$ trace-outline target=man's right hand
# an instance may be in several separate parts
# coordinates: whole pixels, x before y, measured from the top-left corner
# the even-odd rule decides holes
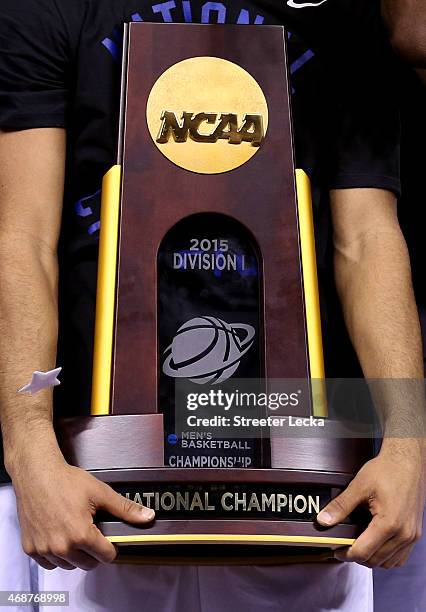
[[[92,570],[100,563],[110,563],[115,559],[117,552],[113,544],[106,539],[94,523],[95,514],[99,510],[104,510],[124,521],[136,524],[144,524],[153,520],[154,511],[129,500],[118,494],[110,487],[83,470],[73,467],[66,463],[59,451],[54,451],[47,454],[40,452],[30,452],[24,454],[24,460],[17,465],[11,474],[15,490],[24,551],[46,569],[54,569],[58,567],[69,570],[77,568]]]

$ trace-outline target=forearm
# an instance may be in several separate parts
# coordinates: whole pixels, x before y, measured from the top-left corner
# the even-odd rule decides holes
[[[38,452],[51,450],[58,454],[52,423],[52,390],[45,390],[35,395],[18,394],[17,390],[29,381],[34,370],[45,371],[54,368],[56,356],[58,319],[57,300],[57,281],[58,275],[56,254],[29,235],[15,235],[10,231],[5,235],[0,234],[0,283],[2,290],[0,296],[0,416],[2,428],[6,467],[11,472],[23,461],[23,448],[28,458],[35,443]]]
[[[411,282],[410,263],[406,246],[399,232],[382,234],[379,230],[372,230],[372,234],[359,243],[357,259],[350,259],[343,251],[335,250],[335,278],[345,317],[346,324],[366,378],[423,378],[420,325]]]
[[[58,447],[52,423],[52,390],[45,390],[35,395],[18,394],[18,389],[26,384],[35,370],[50,370],[55,366],[58,331],[58,274],[57,247],[59,238],[63,197],[66,140],[64,130],[51,128],[0,133],[0,415],[4,445],[6,467],[12,479],[16,495],[23,550],[46,569],[78,567],[85,570],[92,569],[100,562],[110,562],[117,556],[114,546],[104,538],[93,522],[96,511],[101,508],[127,522],[143,523],[153,519],[153,512],[125,499],[106,485],[84,471],[67,464]]]
[[[379,228],[362,235],[359,240],[345,248],[336,243],[335,256],[335,277],[348,331],[366,378],[370,380],[376,408],[382,420],[386,435],[390,437],[408,437],[415,435],[422,436],[424,432],[424,394],[422,344],[419,320],[412,287],[410,265],[407,248],[399,227],[393,226],[383,230]],[[392,379],[378,383],[377,379]]]
[[[379,455],[364,465],[343,493],[329,503],[318,516],[318,523],[329,527],[342,522],[359,506],[367,507],[372,517],[368,526],[351,547],[337,551],[335,557],[341,561],[357,562],[370,567],[392,568],[404,565],[421,533],[425,498],[426,462],[424,439],[424,390],[419,322],[412,288],[408,252],[397,221],[395,198],[385,191],[367,189],[344,193],[334,192],[331,197],[335,235],[335,276],[347,327],[371,391],[375,407],[383,424],[383,441]]]

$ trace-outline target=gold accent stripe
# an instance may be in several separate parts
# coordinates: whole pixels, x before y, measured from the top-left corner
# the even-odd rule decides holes
[[[226,543],[233,542],[256,543],[274,543],[281,544],[318,545],[351,546],[356,540],[348,538],[337,538],[301,536],[248,535],[212,534],[172,534],[170,535],[145,535],[123,536],[110,536],[106,538],[111,542],[118,544],[159,543],[176,543],[203,542]]]
[[[95,416],[108,415],[110,410],[111,375],[114,328],[118,240],[120,205],[121,169],[120,165],[115,165],[104,175],[102,187],[101,222],[99,250],[99,260],[97,290],[93,373],[91,414]]]
[[[308,344],[313,405],[313,417],[327,417],[328,415],[325,385],[325,378],[321,322],[315,245],[311,187],[309,178],[303,170],[295,169],[296,181],[301,250],[307,329]]]

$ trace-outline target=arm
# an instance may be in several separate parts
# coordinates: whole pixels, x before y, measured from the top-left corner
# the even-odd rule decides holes
[[[393,47],[398,54],[414,66],[419,68],[426,67],[426,5],[424,0],[382,0],[382,12],[385,23],[389,31],[391,42]]]
[[[52,423],[52,390],[47,390],[33,396],[19,395],[16,390],[29,381],[34,370],[49,370],[55,366],[58,325],[57,294],[58,274],[57,245],[60,228],[64,178],[65,132],[60,129],[37,129],[15,132],[0,132],[0,414],[6,467],[12,479],[16,494],[24,550],[48,570],[55,567],[92,569],[100,561],[112,561],[117,553],[92,522],[97,508],[103,508],[128,521],[141,522],[152,519],[153,512],[130,503],[107,486],[85,472],[66,464],[57,444]]]
[[[351,548],[338,552],[340,560],[355,561],[371,566],[391,567],[404,564],[415,541],[420,537],[425,496],[425,481],[426,469],[423,425],[425,404],[423,378],[423,363],[420,327],[411,281],[410,265],[407,248],[398,223],[395,196],[386,191],[375,189],[350,189],[333,191],[331,195],[335,251],[335,279],[349,333],[367,379],[400,379],[391,384],[384,383],[386,392],[376,402],[384,427],[384,440],[379,456],[367,463],[345,491],[325,508],[318,519],[322,524],[332,525],[341,521],[361,503],[367,503],[373,517],[369,526]],[[401,397],[401,384],[405,390]]]

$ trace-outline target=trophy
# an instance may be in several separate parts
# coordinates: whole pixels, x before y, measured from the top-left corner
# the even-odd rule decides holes
[[[294,167],[285,31],[283,27],[132,23],[125,26],[121,107],[117,164],[105,175],[103,187],[91,414],[61,421],[57,429],[66,459],[91,473],[128,498],[155,509],[156,521],[143,527],[126,524],[110,516],[97,516],[102,533],[118,546],[122,555],[148,562],[170,560],[278,562],[301,555],[306,559],[328,559],[332,548],[352,544],[361,527],[356,516],[327,531],[315,522],[316,514],[347,485],[370,454],[368,442],[338,435],[339,425],[327,416],[310,184],[307,175]],[[287,426],[320,420],[322,435],[282,435]]]

